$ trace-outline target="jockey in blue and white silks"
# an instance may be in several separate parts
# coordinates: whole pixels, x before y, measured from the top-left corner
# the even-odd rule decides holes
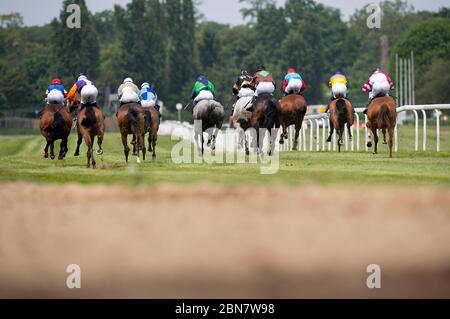
[[[153,107],[157,109],[159,112],[159,107],[156,103],[158,99],[157,93],[156,92],[152,85],[146,82],[141,85],[141,89],[140,93],[141,103],[142,107],[147,108]]]

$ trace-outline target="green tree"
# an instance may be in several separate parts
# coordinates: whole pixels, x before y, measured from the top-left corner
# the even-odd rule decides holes
[[[59,20],[53,20],[52,25],[53,34],[51,43],[54,60],[53,70],[53,74],[63,77],[69,82],[81,72],[87,73],[89,77],[95,79],[98,74],[99,58],[99,44],[94,24],[92,22],[92,16],[87,7],[84,0],[65,0],[60,15]],[[65,10],[69,4],[78,4],[81,10],[81,28],[71,28],[67,27],[66,22],[70,14]]]

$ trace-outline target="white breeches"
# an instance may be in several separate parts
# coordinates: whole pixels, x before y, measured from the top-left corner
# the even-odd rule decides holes
[[[242,88],[239,90],[238,97],[241,98],[246,97],[253,96],[255,92],[252,89],[248,88]]]
[[[292,93],[299,94],[301,91],[303,84],[303,83],[301,80],[297,79],[294,79],[290,80],[285,90],[285,93],[288,94]]]
[[[194,100],[195,103],[198,103],[199,101],[206,100],[214,100],[214,96],[212,92],[207,90],[203,90],[205,91],[201,91]]]
[[[53,90],[49,92],[47,96],[47,104],[64,104],[65,102],[64,94],[61,91],[57,90]]]
[[[336,83],[332,88],[332,93],[334,98],[346,98],[347,94],[347,87],[345,84],[341,83]]]
[[[91,85],[85,85],[82,89],[80,95],[81,93],[81,103],[84,104],[91,104],[96,102],[96,99],[98,95],[98,91],[96,87],[94,85],[90,84]]]
[[[142,100],[141,103],[142,107],[146,108],[155,107],[156,103],[154,100]]]
[[[129,89],[125,88],[123,92],[121,97],[120,100],[121,103],[135,103],[139,102],[140,99],[137,93],[132,89],[131,88]]]
[[[271,82],[260,82],[256,89],[255,96],[259,96],[261,94],[273,94],[275,90],[275,87],[273,83]]]
[[[369,98],[371,99],[376,96],[384,96],[389,95],[391,85],[390,85],[388,81],[378,81],[380,82],[375,82],[372,86],[372,90],[369,94]]]

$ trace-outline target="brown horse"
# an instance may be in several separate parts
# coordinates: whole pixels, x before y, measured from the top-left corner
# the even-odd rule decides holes
[[[160,126],[159,113],[154,107],[150,107],[152,108],[145,109],[145,128],[144,135],[149,132],[149,139],[148,137],[149,147],[149,152],[152,152],[152,157],[156,159],[156,145],[158,136],[159,126]]]
[[[224,118],[224,107],[220,103],[216,101],[203,100],[198,102],[195,106],[193,110],[193,116],[195,124],[194,131],[194,137],[199,151],[203,157],[204,151],[204,134],[205,132],[209,133],[207,145],[213,152],[216,147],[216,139],[220,130],[222,129]]]
[[[42,114],[39,125],[41,133],[45,138],[46,142],[44,158],[48,159],[48,151],[50,147],[50,157],[53,161],[55,157],[54,152],[54,142],[57,140],[61,140],[59,156],[58,159],[63,161],[68,151],[68,139],[71,130],[72,122],[70,114],[66,106],[62,104],[50,104],[45,107]]]
[[[74,156],[80,156],[80,146],[83,138],[88,148],[87,155],[87,167],[96,168],[96,163],[94,158],[93,149],[94,140],[97,135],[97,142],[99,149],[97,152],[98,156],[103,154],[102,146],[105,130],[105,125],[104,121],[105,117],[102,111],[98,105],[95,104],[91,105],[86,105],[81,107],[78,112],[77,119],[77,132],[78,136],[77,143],[77,147]],[[73,109],[80,106],[80,96],[78,92],[73,101],[69,103],[69,108]]]
[[[352,140],[351,128],[354,122],[354,111],[352,105],[350,101],[344,98],[338,98],[340,99],[333,100],[330,104],[330,134],[327,142],[331,142],[332,136],[335,129],[338,136],[338,149],[341,153],[341,146],[344,144],[343,137],[347,125],[350,140]]]
[[[280,122],[281,104],[275,97],[270,94],[261,94],[256,99],[252,108],[252,115],[250,121],[251,125],[256,131],[257,136],[256,140],[258,152],[263,155],[262,146],[264,135],[260,137],[260,128],[269,130],[269,135],[271,138],[271,142],[269,150],[269,156],[272,155],[275,149],[275,141],[277,137],[277,134],[272,134],[271,130],[275,127],[278,130],[280,126]]]
[[[384,139],[386,142],[386,132],[390,133],[389,134],[389,139],[388,143],[389,149],[389,157],[392,158],[393,157],[392,153],[394,136],[394,132],[397,122],[397,115],[396,104],[393,98],[389,96],[384,96],[373,99],[368,108],[368,121],[366,124],[368,128],[372,131],[374,138],[375,146],[374,150],[374,154],[378,154],[378,144],[379,140],[377,130],[383,130]],[[372,148],[372,142],[369,135],[369,141],[367,146]]]
[[[280,101],[281,107],[280,120],[283,131],[282,132],[280,140],[280,144],[284,144],[284,139],[288,139],[288,134],[287,130],[290,125],[295,125],[295,139],[293,147],[293,151],[298,149],[298,141],[300,132],[305,115],[307,111],[307,103],[303,96],[299,95],[287,95]]]
[[[140,163],[139,153],[142,149],[143,157],[144,162],[145,160],[146,150],[144,140],[145,132],[144,115],[144,111],[140,103],[129,103],[122,105],[116,115],[118,120],[121,137],[125,155],[126,163],[128,163],[130,149],[128,145],[128,135],[133,135],[134,140],[136,141],[133,150],[133,155],[136,156],[136,161]]]

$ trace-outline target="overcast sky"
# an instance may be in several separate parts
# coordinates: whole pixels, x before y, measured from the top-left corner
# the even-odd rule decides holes
[[[41,25],[51,21],[53,17],[58,16],[61,9],[62,0],[0,0],[0,14],[9,13],[14,11],[23,14],[25,25]],[[200,9],[208,20],[232,24],[239,24],[244,22],[239,11],[242,6],[238,0],[203,0]],[[340,8],[346,20],[356,9],[361,7],[367,3],[378,2],[377,0],[316,0],[328,6]],[[413,5],[417,10],[436,10],[445,6],[450,6],[450,0],[409,0],[409,3]],[[132,0],[85,0],[89,8],[95,12],[113,8],[114,4],[124,5]],[[276,0],[281,6],[286,0]]]

